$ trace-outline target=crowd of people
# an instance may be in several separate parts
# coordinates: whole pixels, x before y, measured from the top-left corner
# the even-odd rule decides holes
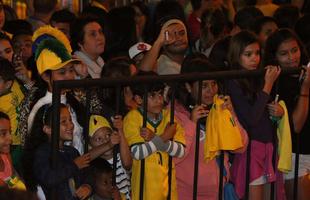
[[[113,7],[113,0],[94,0],[78,14],[57,7],[57,0],[33,0],[33,13],[25,20],[13,18],[8,12],[14,12],[0,1],[0,198],[23,199],[81,199],[104,200],[116,199],[129,200],[159,200],[168,199],[192,200],[194,195],[200,200],[218,200],[220,184],[223,183],[223,200],[247,199],[254,200],[274,199],[281,200],[297,198],[303,200],[310,200],[310,129],[309,107],[310,67],[309,57],[310,49],[310,1],[284,1],[258,0],[254,2],[226,0],[195,0],[134,1],[127,6]],[[58,149],[55,163],[51,163],[53,106],[52,101],[54,81],[114,78],[141,77],[152,78],[160,75],[210,73],[225,70],[261,70],[264,76],[225,80],[196,80],[171,84],[153,81],[146,86],[141,84],[112,88],[86,88],[63,89],[61,95]],[[298,196],[294,194],[295,155],[299,155],[298,180]],[[281,75],[282,68],[300,68],[301,74]],[[224,181],[219,181],[222,173]]]

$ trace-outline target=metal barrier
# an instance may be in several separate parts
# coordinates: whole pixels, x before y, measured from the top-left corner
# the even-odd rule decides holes
[[[231,71],[222,71],[210,73],[195,73],[183,75],[173,75],[151,76],[132,77],[119,79],[112,78],[96,79],[75,80],[65,81],[57,81],[53,83],[53,97],[52,102],[54,106],[53,112],[52,131],[52,137],[51,146],[52,144],[51,163],[52,167],[55,167],[56,158],[58,149],[59,131],[59,124],[60,118],[59,114],[60,110],[60,97],[62,89],[82,88],[86,89],[102,87],[102,88],[109,87],[114,87],[118,90],[123,86],[139,84],[149,84],[155,82],[162,82],[169,83],[173,85],[178,82],[195,81],[199,81],[199,92],[201,98],[201,80],[210,80],[214,79],[218,80],[225,79],[233,79],[263,76],[266,70],[246,70]],[[195,159],[194,184],[193,199],[196,199],[198,174],[198,168],[199,146],[196,146]],[[223,199],[222,187],[223,183],[223,156],[221,155],[219,184],[219,200]],[[280,75],[294,74],[298,74],[301,72],[301,68],[291,69],[293,68],[283,68]],[[294,199],[297,199],[298,177],[297,178],[298,164],[296,161],[294,186]],[[86,108],[87,119],[89,119],[89,105]],[[247,182],[246,195],[245,199],[248,199],[248,180]],[[87,125],[83,128],[88,133],[88,120],[86,120]],[[88,91],[86,96],[88,104],[89,104],[89,90],[85,90]],[[146,118],[146,113],[144,113],[142,117]],[[246,175],[249,176],[248,169],[248,165]],[[275,195],[271,194],[271,199],[273,199]],[[174,103],[172,103],[172,114],[173,110]],[[145,101],[143,107],[147,107]],[[298,160],[298,151],[297,153],[296,160]],[[172,98],[174,100],[174,93]],[[200,143],[197,141],[196,145]]]

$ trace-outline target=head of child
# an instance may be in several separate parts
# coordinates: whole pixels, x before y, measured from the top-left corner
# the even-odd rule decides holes
[[[19,32],[15,33],[12,39],[13,46],[14,48],[14,52],[21,52],[23,62],[26,64],[28,60],[32,55],[32,35],[33,33],[29,30],[20,30]]]
[[[80,61],[76,59],[72,59],[71,54],[72,51],[69,40],[67,38],[63,33],[55,28],[49,26],[45,26],[40,28],[34,33],[33,40],[33,47],[35,54],[35,59],[37,67],[37,70],[42,79],[46,82],[49,91],[53,91],[52,90],[53,81],[66,80],[74,80],[76,76],[76,73],[74,68],[74,64]]]
[[[277,23],[276,22],[274,18],[272,17],[267,16],[263,16],[256,19],[253,28],[253,30],[258,37],[262,45],[264,46],[267,39],[270,35],[278,29]]]
[[[12,61],[13,55],[13,51],[12,42],[10,38],[4,33],[0,32],[0,57],[4,58],[10,61],[11,63]]]
[[[10,146],[12,142],[12,139],[10,131],[11,131],[10,124],[10,120],[8,115],[0,111],[0,154],[6,154],[10,153]]]
[[[71,141],[73,138],[73,133],[74,125],[71,118],[71,115],[67,106],[63,104],[60,104],[60,109],[59,138],[59,143],[60,147],[62,147],[64,142],[67,141]],[[43,109],[42,123],[43,125],[42,129],[49,139],[51,138],[52,132],[52,126],[53,110],[53,106],[45,105]]]
[[[94,189],[94,193],[103,199],[112,199],[112,194],[113,196],[112,189],[112,171],[113,171],[111,166],[105,159],[99,158],[97,158],[91,162],[92,174],[92,178],[93,176],[95,186]]]
[[[294,32],[288,29],[283,28],[276,31],[267,39],[264,54],[265,54],[264,59],[264,65],[272,64],[276,64],[282,67],[299,67],[308,63],[308,58],[305,50],[301,42],[297,36]]]
[[[146,86],[147,90],[147,116],[153,119],[157,119],[157,118],[162,111],[164,107],[164,90],[165,86],[163,83],[159,82],[154,82]],[[133,95],[133,97],[137,104],[139,108],[143,109],[143,103],[145,87],[144,84],[137,84],[132,87],[131,87]],[[156,76],[158,75],[154,72],[140,72],[136,75],[139,76],[150,76],[150,79],[152,78],[151,76]]]
[[[97,115],[92,115],[90,118],[89,130],[90,142],[90,146],[93,148],[102,145],[107,145],[111,143],[111,141],[110,137],[112,133],[112,129],[109,123],[103,116]],[[110,158],[113,154],[113,150],[111,149],[103,154],[102,157],[106,159],[106,158]]]
[[[128,57],[123,56],[119,56],[111,59],[106,63],[104,68],[101,73],[101,77],[118,78],[129,77],[134,75],[138,72],[136,67]],[[126,113],[130,110],[136,108],[137,106],[134,100],[133,101],[133,96],[129,86],[123,86],[122,91],[120,99],[120,113]],[[117,99],[115,87],[110,89],[105,89],[108,97],[106,97],[105,96],[107,105],[110,105],[114,107],[116,99]]]
[[[181,68],[181,74],[198,73],[213,72],[217,71],[212,64],[208,61],[206,56],[203,54],[199,53],[191,55],[185,58]],[[213,99],[215,95],[219,92],[219,86],[217,81],[215,80],[203,80],[202,82],[201,103],[206,105],[210,105],[213,104]],[[198,100],[198,97],[199,81],[194,81],[186,84],[188,90],[191,94],[191,96],[195,102],[196,104]]]
[[[0,58],[0,97],[8,93],[10,90],[12,86],[15,79],[15,71],[11,63],[6,59]]]
[[[242,69],[249,70],[254,70],[259,68],[261,59],[261,49],[260,44],[256,36],[252,33],[248,31],[241,31],[232,37],[231,40],[228,55],[228,59],[232,69],[238,70]]]

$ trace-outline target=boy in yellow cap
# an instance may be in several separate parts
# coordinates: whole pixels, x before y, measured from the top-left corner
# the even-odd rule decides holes
[[[122,117],[120,116],[115,116],[112,121],[113,121],[113,126],[118,130],[114,132],[111,126],[107,119],[102,116],[98,115],[92,115],[90,118],[89,131],[90,141],[90,145],[92,148],[97,147],[101,145],[111,146],[111,149],[102,154],[101,157],[106,160],[112,165],[114,161],[113,160],[113,151],[112,147],[117,144],[121,145],[120,146],[120,153],[117,154],[116,167],[116,185],[121,195],[121,198],[126,200],[130,199],[130,180],[128,172],[124,169],[125,165],[127,169],[130,168],[131,162],[131,157],[128,145],[125,139],[123,132]]]

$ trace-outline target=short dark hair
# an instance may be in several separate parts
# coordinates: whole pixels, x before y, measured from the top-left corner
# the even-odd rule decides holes
[[[9,116],[5,113],[0,111],[0,120],[3,119],[10,120]]]
[[[5,81],[15,80],[15,72],[14,68],[11,63],[11,62],[6,59],[2,58],[0,58],[0,77]]]
[[[257,8],[253,6],[248,6],[243,8],[237,12],[234,18],[234,24],[238,26],[239,26],[239,28],[243,30],[246,29],[250,29],[250,28],[253,24],[253,23],[256,19],[256,18],[264,16],[262,12]]]
[[[33,0],[33,6],[35,11],[41,13],[48,13],[54,10],[57,4],[57,0]]]
[[[133,86],[130,87],[132,91],[133,95],[137,95],[141,97],[143,97],[145,89],[146,86],[148,93],[156,92],[164,89],[165,88],[165,84],[161,82],[153,82],[145,86],[144,84],[137,84]],[[151,78],[155,76],[158,76],[158,74],[152,71],[145,72],[143,71],[139,71],[135,76],[135,77],[140,76],[149,76]]]
[[[84,38],[85,34],[84,27],[88,24],[94,22],[96,22],[101,25],[96,17],[88,16],[86,17],[81,17],[77,19],[71,24],[70,28],[70,32],[71,44],[73,51],[80,50],[79,44],[81,44],[84,42]]]
[[[63,10],[56,11],[53,13],[50,19],[50,22],[63,23],[69,23],[69,24],[73,23],[76,18],[75,14],[70,11],[67,9],[61,9]]]
[[[92,161],[91,161],[90,165],[92,170],[91,169],[93,176],[93,178],[96,178],[98,175],[103,174],[112,173],[113,170],[111,164],[107,161],[105,159],[98,157],[100,158],[97,158]]]

